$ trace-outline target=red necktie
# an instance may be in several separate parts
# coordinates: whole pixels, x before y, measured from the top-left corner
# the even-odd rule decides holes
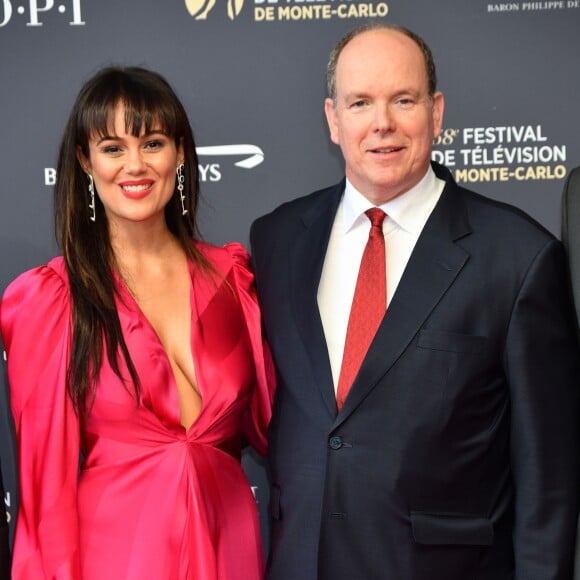
[[[386,281],[385,246],[382,225],[386,214],[380,208],[371,208],[366,213],[371,222],[371,227],[368,240],[362,257],[349,318],[342,363],[337,390],[337,406],[340,410],[347,396],[348,392],[380,324],[386,311]]]

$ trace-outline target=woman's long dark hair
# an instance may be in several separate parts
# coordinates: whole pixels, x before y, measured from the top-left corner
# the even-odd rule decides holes
[[[105,211],[99,199],[95,195],[95,221],[90,221],[88,179],[78,160],[79,151],[89,158],[89,138],[96,136],[106,136],[113,123],[116,106],[124,106],[126,131],[134,136],[160,128],[179,146],[183,146],[186,205],[188,213],[183,216],[179,196],[174,194],[165,208],[166,223],[190,259],[206,272],[212,268],[191,241],[199,238],[195,219],[199,195],[198,162],[192,130],[183,106],[165,79],[157,73],[137,67],[120,68],[112,67],[101,70],[83,86],[72,108],[61,143],[58,160],[54,203],[56,235],[62,251],[69,279],[72,302],[72,341],[67,373],[67,389],[77,411],[83,415],[90,407],[105,353],[111,367],[125,385],[132,381],[137,401],[139,400],[140,382],[123,337],[115,301],[116,294],[114,272],[116,268]],[[119,364],[120,351],[131,376],[122,376]]]

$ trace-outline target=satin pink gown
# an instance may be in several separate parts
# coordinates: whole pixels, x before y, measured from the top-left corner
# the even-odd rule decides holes
[[[103,365],[94,401],[87,420],[79,421],[64,388],[71,336],[71,304],[66,273],[61,257],[21,275],[7,288],[0,310],[1,329],[7,354],[11,404],[17,434],[21,496],[13,558],[13,580],[126,580],[261,580],[264,566],[256,504],[238,458],[242,435],[262,454],[266,451],[266,430],[270,417],[274,380],[273,365],[261,334],[261,323],[246,251],[238,243],[219,248],[199,243],[199,247],[224,278],[213,282],[191,268],[191,350],[203,403],[199,417],[187,432],[181,424],[177,389],[169,360],[156,334],[124,285],[119,282],[117,305],[124,337],[141,382],[141,396],[137,404],[131,383],[125,388],[106,361]],[[80,449],[85,457],[79,474]],[[129,376],[121,359],[121,370]]]

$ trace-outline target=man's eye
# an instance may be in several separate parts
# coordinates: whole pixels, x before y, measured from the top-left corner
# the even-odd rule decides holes
[[[354,102],[351,105],[352,108],[361,108],[365,106],[366,105],[366,101],[364,100],[358,100]]]
[[[402,98],[397,101],[397,104],[403,108],[408,108],[413,107],[414,103],[413,99],[409,98]]]

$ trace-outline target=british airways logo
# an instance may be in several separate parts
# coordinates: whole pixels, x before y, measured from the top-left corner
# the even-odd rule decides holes
[[[229,145],[205,146],[195,148],[199,158],[199,173],[201,182],[218,182],[221,180],[223,171],[221,158],[232,158],[232,166],[248,170],[256,167],[264,161],[264,152],[260,147],[250,144],[233,144]],[[44,168],[44,181],[46,186],[54,185],[56,177],[56,170],[53,168]],[[210,158],[206,162],[206,158]]]

